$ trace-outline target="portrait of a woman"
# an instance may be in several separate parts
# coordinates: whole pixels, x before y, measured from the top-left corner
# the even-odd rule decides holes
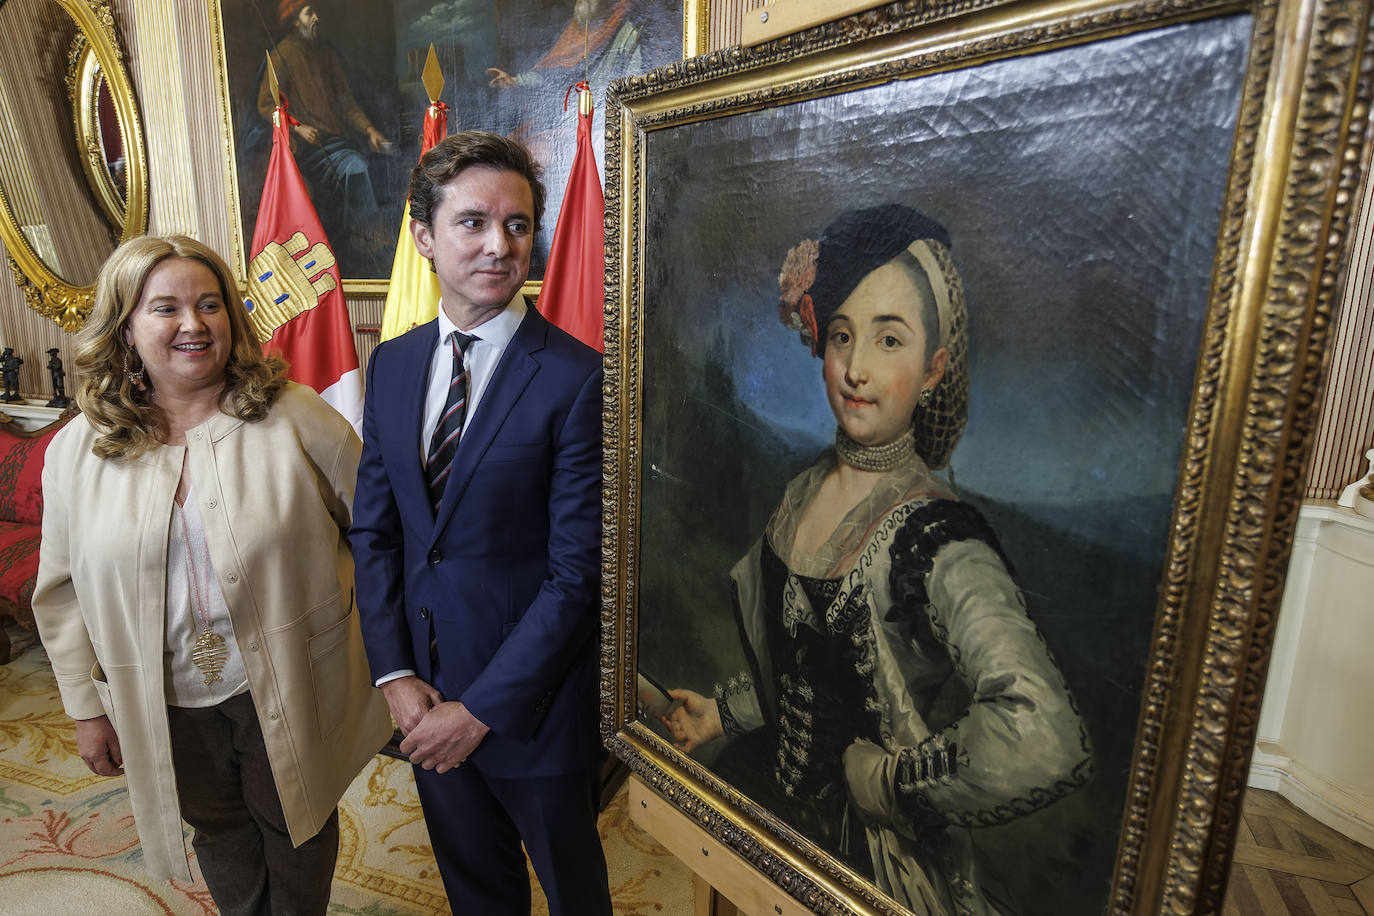
[[[730,573],[736,618],[749,669],[716,688],[714,697],[681,688],[669,692],[683,703],[663,720],[678,746],[689,754],[712,741],[727,741],[712,770],[918,914],[992,914],[1018,911],[976,848],[975,831],[1028,815],[1085,784],[1093,770],[1089,737],[1063,677],[1029,612],[993,529],[936,471],[946,466],[967,421],[969,346],[963,288],[945,227],[906,206],[892,204],[844,213],[817,240],[804,240],[789,252],[780,275],[780,317],[822,363],[825,394],[836,421],[834,447],[790,482],[760,537]]]

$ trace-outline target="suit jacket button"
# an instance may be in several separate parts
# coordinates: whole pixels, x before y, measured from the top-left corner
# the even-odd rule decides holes
[[[442,554],[436,549],[432,549],[428,555],[428,561],[430,565],[438,565],[442,559]]]
[[[419,611],[421,619],[426,620],[430,619],[430,610],[426,607],[422,607]]]

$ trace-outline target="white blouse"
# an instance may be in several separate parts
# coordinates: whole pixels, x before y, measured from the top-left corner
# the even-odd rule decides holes
[[[212,567],[201,518],[191,488],[183,505],[174,504],[169,536],[166,591],[166,638],[164,656],[164,677],[167,703],[172,706],[201,708],[216,705],[248,689],[247,678],[224,597]],[[214,632],[223,639],[224,658],[218,679],[207,685],[206,674],[194,663],[193,652],[196,641],[203,628],[198,609],[202,609]]]

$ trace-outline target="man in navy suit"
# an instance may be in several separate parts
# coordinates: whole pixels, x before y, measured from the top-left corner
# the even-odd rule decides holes
[[[554,914],[611,914],[606,867],[596,825],[599,766],[605,755],[598,733],[598,657],[601,478],[601,362],[599,354],[550,324],[520,296],[545,196],[536,165],[521,144],[476,130],[450,137],[427,152],[413,171],[409,193],[414,244],[438,274],[440,318],[379,346],[369,362],[352,542],[356,564],[357,600],[371,669],[402,732],[448,898],[456,913],[529,914],[531,893],[521,846],[523,841]]]

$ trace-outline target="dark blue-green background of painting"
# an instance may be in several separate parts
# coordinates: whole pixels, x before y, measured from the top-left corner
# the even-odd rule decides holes
[[[574,0],[322,0],[312,3],[320,17],[320,37],[337,51],[356,101],[378,130],[397,145],[394,157],[365,153],[378,209],[377,224],[367,235],[375,244],[355,254],[335,243],[344,279],[375,279],[389,276],[411,169],[419,157],[427,95],[419,78],[432,42],[446,83],[441,98],[449,107],[449,133],[476,127],[514,136],[531,146],[544,169],[548,196],[543,229],[536,239],[530,279],[540,280],[574,155],[577,119],[575,101],[564,111],[565,89],[581,76],[577,68],[541,71],[541,85],[499,90],[490,87],[486,67],[498,67],[514,75],[527,72],[552,47],[571,18]],[[270,151],[270,128],[255,110],[265,51],[287,32],[277,24],[278,3],[267,0],[221,0],[221,5],[245,247],[251,240]],[[625,5],[624,18],[639,29],[639,55],[618,62],[614,77],[627,76],[683,59],[683,0],[602,0],[605,9]],[[602,103],[609,78],[591,73],[596,103],[593,137],[599,171],[604,140]],[[322,213],[331,241],[343,235],[342,227],[329,225],[327,206]]]
[[[1035,618],[1067,676],[1095,744],[1097,773],[1086,789],[1028,818],[975,834],[1029,914],[1094,913],[1103,910],[1111,876],[1204,315],[1249,40],[1250,18],[1237,16],[1168,28],[649,133],[646,138],[641,570],[638,637],[641,667],[662,683],[705,691],[745,667],[729,599],[727,571],[760,534],[786,483],[828,446],[835,428],[821,384],[821,365],[777,319],[777,273],[790,246],[818,235],[841,210],[892,201],[906,203],[946,224],[965,287],[970,320],[972,386],[968,429],[951,462],[955,487],[990,519],[1009,555]]]

